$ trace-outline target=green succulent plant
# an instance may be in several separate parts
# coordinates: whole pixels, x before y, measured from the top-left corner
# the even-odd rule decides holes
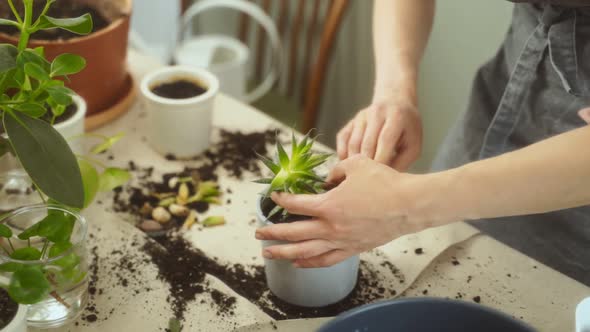
[[[263,194],[266,198],[273,192],[285,192],[293,194],[317,194],[323,192],[325,182],[323,178],[317,174],[315,169],[326,162],[333,155],[330,153],[314,153],[312,149],[316,139],[310,137],[311,132],[298,142],[293,132],[291,153],[290,157],[279,141],[276,145],[277,151],[275,161],[258,153],[259,158],[272,173],[273,177],[256,180],[255,182],[269,185],[268,190]],[[278,206],[269,213],[267,219],[282,211],[283,216],[287,215],[287,211]]]

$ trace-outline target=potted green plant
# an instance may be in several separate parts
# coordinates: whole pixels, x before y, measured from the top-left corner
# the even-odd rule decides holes
[[[59,30],[37,30],[31,34],[30,47],[43,47],[48,59],[52,60],[64,53],[78,54],[87,60],[87,65],[84,71],[70,80],[65,84],[85,99],[88,105],[88,115],[95,115],[123,101],[126,95],[132,92],[132,83],[131,78],[127,71],[126,61],[131,12],[131,0],[52,0],[53,5],[45,12],[45,16],[52,20],[72,20],[68,17],[76,17],[82,15],[87,18],[92,17],[94,23],[87,32],[81,35],[77,31]],[[29,0],[6,0],[0,2],[0,17],[12,20],[16,18],[13,8],[24,18],[24,11],[20,9],[20,4]],[[20,30],[10,26],[0,27],[0,42],[18,45]],[[41,12],[47,0],[32,0],[35,14]]]
[[[72,103],[76,93],[64,86],[64,80],[84,68],[85,62],[81,56],[63,53],[50,62],[46,60],[43,48],[27,48],[29,36],[39,30],[59,28],[82,34],[92,30],[92,20],[86,15],[72,19],[54,19],[45,15],[54,0],[47,0],[43,9],[37,17],[33,17],[33,0],[23,0],[24,16],[20,16],[10,1],[16,21],[0,19],[0,25],[10,25],[21,30],[18,47],[8,44],[0,44],[0,114],[5,135],[0,137],[0,155],[11,153],[16,157],[29,176],[43,204],[21,208],[0,217],[0,287],[5,288],[15,302],[28,305],[27,319],[29,325],[43,328],[59,326],[73,320],[85,305],[87,294],[87,270],[85,240],[87,224],[79,211],[90,204],[99,190],[110,190],[129,180],[129,174],[121,169],[110,168],[89,155],[75,155],[65,139],[52,125]],[[110,148],[122,136],[106,137],[91,135],[99,138],[100,142],[92,148],[91,154],[100,154]]]
[[[274,161],[261,155],[259,157],[272,173],[272,177],[255,181],[269,186],[257,202],[257,214],[259,225],[264,226],[275,223],[285,223],[310,219],[306,216],[292,215],[269,199],[272,192],[287,192],[293,194],[318,194],[324,191],[325,184],[323,178],[316,173],[315,169],[326,162],[331,155],[312,151],[314,139],[309,138],[309,133],[299,143],[293,134],[291,153],[290,157],[281,144],[277,142],[277,155]],[[285,301],[296,305],[308,307],[320,307],[335,303],[345,298],[353,289],[357,281],[359,262],[359,256],[357,255],[331,267],[321,268],[296,268],[290,261],[265,259],[265,272],[269,289],[278,297]],[[263,248],[288,243],[283,241],[263,241]]]
[[[10,298],[7,291],[0,289],[0,332],[26,332],[27,325],[26,322],[26,308],[24,305],[20,305]]]

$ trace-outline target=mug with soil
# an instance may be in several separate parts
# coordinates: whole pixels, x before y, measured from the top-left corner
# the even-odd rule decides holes
[[[29,326],[40,328],[52,328],[61,326],[74,321],[86,306],[88,295],[88,267],[86,247],[85,243],[86,239],[87,225],[85,219],[76,213],[57,206],[41,204],[18,209],[7,214],[0,219],[0,277],[0,282],[7,286],[11,299],[27,306],[26,318]]]
[[[147,75],[142,81],[141,90],[146,106],[148,114],[148,141],[153,148],[163,155],[179,158],[191,158],[205,151],[210,146],[213,107],[214,101],[219,89],[219,84],[216,77],[207,71],[202,69],[178,66],[172,66],[157,70]]]
[[[8,294],[4,289],[0,288],[0,332],[26,332],[27,327],[26,320],[26,307],[18,304],[11,299]]]
[[[279,260],[265,259],[265,270],[268,287],[276,296],[285,301],[292,304],[305,307],[321,307],[333,304],[343,299],[352,292],[357,282],[360,259],[358,255],[332,266],[323,268],[295,268],[290,260]],[[308,217],[288,214],[285,218],[279,213],[267,218],[276,205],[270,198],[261,197],[257,204],[257,218],[260,227],[275,223],[287,223],[309,219]],[[263,248],[274,245],[279,245],[289,243],[284,241],[262,241]]]

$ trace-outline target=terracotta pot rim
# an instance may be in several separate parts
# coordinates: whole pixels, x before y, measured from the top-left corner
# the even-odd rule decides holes
[[[101,35],[110,33],[112,30],[116,30],[119,26],[123,25],[126,20],[130,18],[130,14],[125,14],[113,21],[109,25],[102,29],[90,34],[72,38],[64,40],[57,40],[35,39],[34,38],[30,39],[29,43],[34,45],[38,44],[47,45],[61,45],[72,44],[82,42],[89,39],[96,38],[100,37]],[[0,31],[0,36],[14,43],[18,42],[19,39],[13,35],[7,34]]]

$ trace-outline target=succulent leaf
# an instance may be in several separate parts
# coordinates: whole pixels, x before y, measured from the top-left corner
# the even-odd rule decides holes
[[[281,169],[281,167],[275,163],[270,159],[260,154],[256,153],[259,159],[264,163],[266,167],[270,169],[275,175],[278,174]]]

